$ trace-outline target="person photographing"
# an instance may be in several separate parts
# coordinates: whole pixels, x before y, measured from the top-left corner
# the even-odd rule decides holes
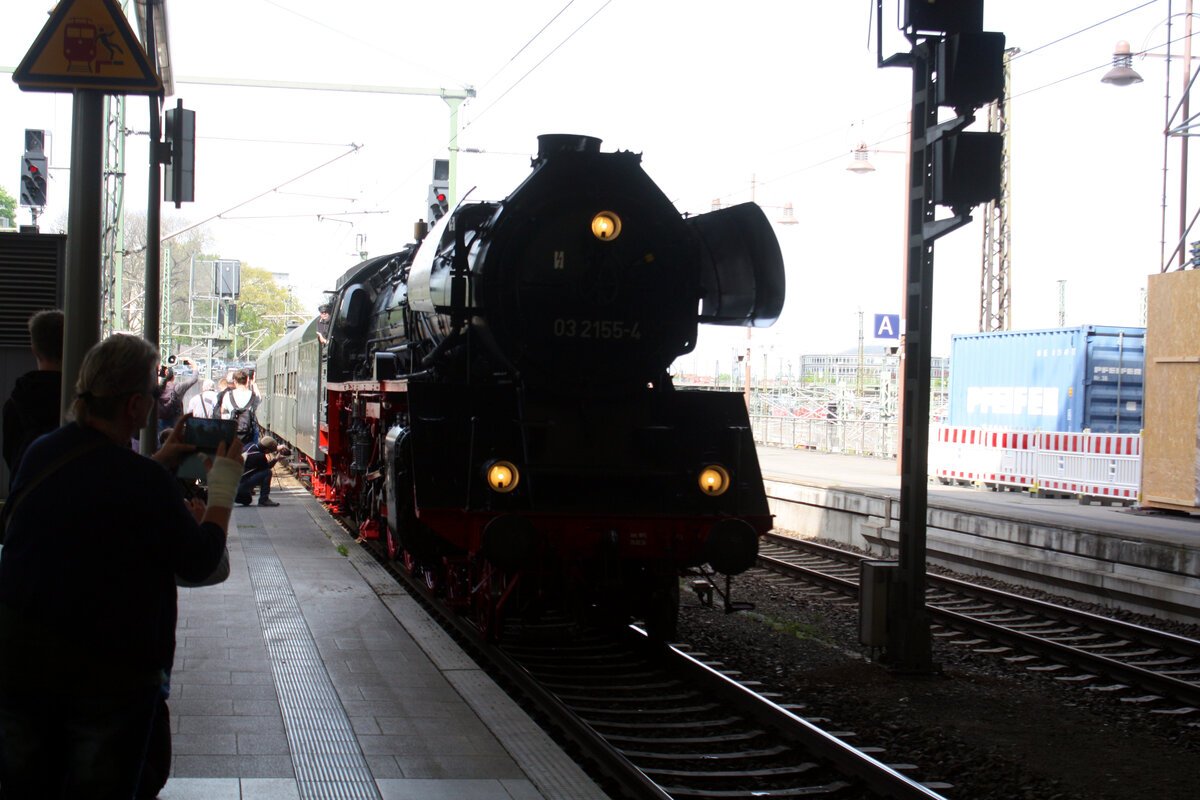
[[[152,459],[129,449],[130,438],[143,427],[160,394],[156,348],[136,335],[116,334],[92,347],[81,362],[72,421],[35,441],[24,455],[0,522],[0,723],[0,780],[6,800],[52,797],[131,797],[138,784],[153,719],[164,693],[175,650],[176,577],[199,583],[222,562],[234,496],[243,467],[239,441],[222,442],[207,462],[208,502],[185,501],[171,469],[196,448],[181,441],[184,419],[180,419]]]
[[[259,488],[259,506],[276,507],[279,503],[270,499],[269,494],[273,468],[280,458],[288,455],[290,451],[285,447],[278,447],[276,440],[269,436],[264,436],[256,443],[250,443],[243,449],[244,469],[238,485],[235,499],[238,504],[246,506],[251,503],[254,489]]]

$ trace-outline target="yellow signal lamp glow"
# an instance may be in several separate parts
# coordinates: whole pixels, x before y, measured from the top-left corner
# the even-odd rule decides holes
[[[512,462],[501,460],[493,461],[487,468],[486,473],[487,483],[492,490],[501,494],[508,493],[514,490],[519,482],[519,472],[517,468]]]
[[[610,241],[618,237],[621,231],[621,222],[618,215],[610,211],[601,211],[594,216],[591,223],[591,231],[596,238],[602,241]]]
[[[725,493],[731,485],[731,479],[728,471],[720,465],[711,464],[706,466],[700,471],[698,483],[702,492],[709,496],[719,496]]]

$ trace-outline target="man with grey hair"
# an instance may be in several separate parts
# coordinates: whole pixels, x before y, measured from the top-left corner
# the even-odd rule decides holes
[[[10,472],[10,489],[20,461],[25,451],[36,438],[57,428],[60,423],[62,358],[64,316],[61,310],[43,310],[32,315],[28,322],[32,351],[37,369],[25,373],[17,379],[12,394],[3,406],[3,456]]]
[[[13,491],[0,516],[0,720],[0,778],[5,800],[37,800],[44,797],[131,798],[138,785],[150,732],[164,696],[175,649],[176,578],[202,583],[222,561],[234,497],[243,466],[238,441],[221,442],[207,465],[208,501],[185,501],[172,470],[195,447],[182,443],[182,419],[152,459],[129,449],[130,437],[143,428],[158,396],[157,349],[140,337],[117,333],[89,349],[80,366],[73,420],[30,445],[13,481]]]

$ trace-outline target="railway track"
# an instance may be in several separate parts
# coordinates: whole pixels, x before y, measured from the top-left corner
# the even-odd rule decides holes
[[[799,709],[782,707],[719,669],[720,665],[704,663],[702,654],[689,655],[677,647],[655,646],[638,632],[602,632],[563,624],[514,625],[501,644],[502,650],[651,781],[669,798],[760,797],[865,797],[936,798],[942,795],[901,775],[910,765],[888,766],[842,740],[849,735],[825,732],[796,714]]]
[[[784,708],[695,654],[653,643],[636,627],[605,632],[546,614],[537,622],[516,620],[507,625],[499,646],[488,646],[472,624],[431,595],[425,582],[387,559],[381,548],[364,545],[498,678],[524,700],[530,711],[571,746],[614,796],[668,800],[688,798],[894,798],[898,800],[945,800],[937,790],[946,784],[922,785],[902,773],[916,768],[911,765],[885,765],[877,748],[856,749],[845,741],[853,733],[827,733],[798,715],[799,708]]]
[[[933,634],[956,645],[973,647],[977,652],[996,655],[1032,671],[1049,673],[1058,680],[1098,692],[1121,693],[1124,701],[1146,707],[1151,713],[1200,716],[1200,642],[1161,631],[929,573],[926,594],[927,607],[936,627]],[[761,542],[759,566],[764,569],[819,586],[823,590],[857,598],[859,566],[864,557],[818,544],[769,533]]]

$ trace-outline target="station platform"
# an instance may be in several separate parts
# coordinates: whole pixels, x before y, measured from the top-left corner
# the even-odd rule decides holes
[[[1032,588],[1047,589],[1093,603],[1097,598],[1125,608],[1170,619],[1195,622],[1200,604],[1200,516],[1113,505],[1082,504],[1078,499],[1035,496],[1023,491],[1000,491],[928,482],[927,555],[929,562],[970,574],[986,574]],[[896,461],[770,446],[758,446],[760,465],[777,527],[806,536],[831,539],[865,549],[885,558],[895,558],[899,548],[900,480]]]
[[[1033,495],[1026,491],[993,491],[973,486],[943,485],[931,480],[926,490],[932,504],[1002,517],[1078,526],[1119,534],[1144,536],[1175,544],[1200,546],[1200,515],[1139,511],[1136,507],[1117,504],[1080,503],[1076,498]],[[876,492],[883,496],[899,497],[900,477],[895,460],[760,445],[757,449],[764,478],[796,481],[818,486],[857,489]]]
[[[608,796],[469,658],[299,484],[278,474],[271,495],[279,507],[235,507],[229,540],[231,576],[221,585],[179,590],[178,641],[169,702],[173,749],[171,774],[160,800],[300,800],[304,798],[377,798],[381,800],[570,800]]]

